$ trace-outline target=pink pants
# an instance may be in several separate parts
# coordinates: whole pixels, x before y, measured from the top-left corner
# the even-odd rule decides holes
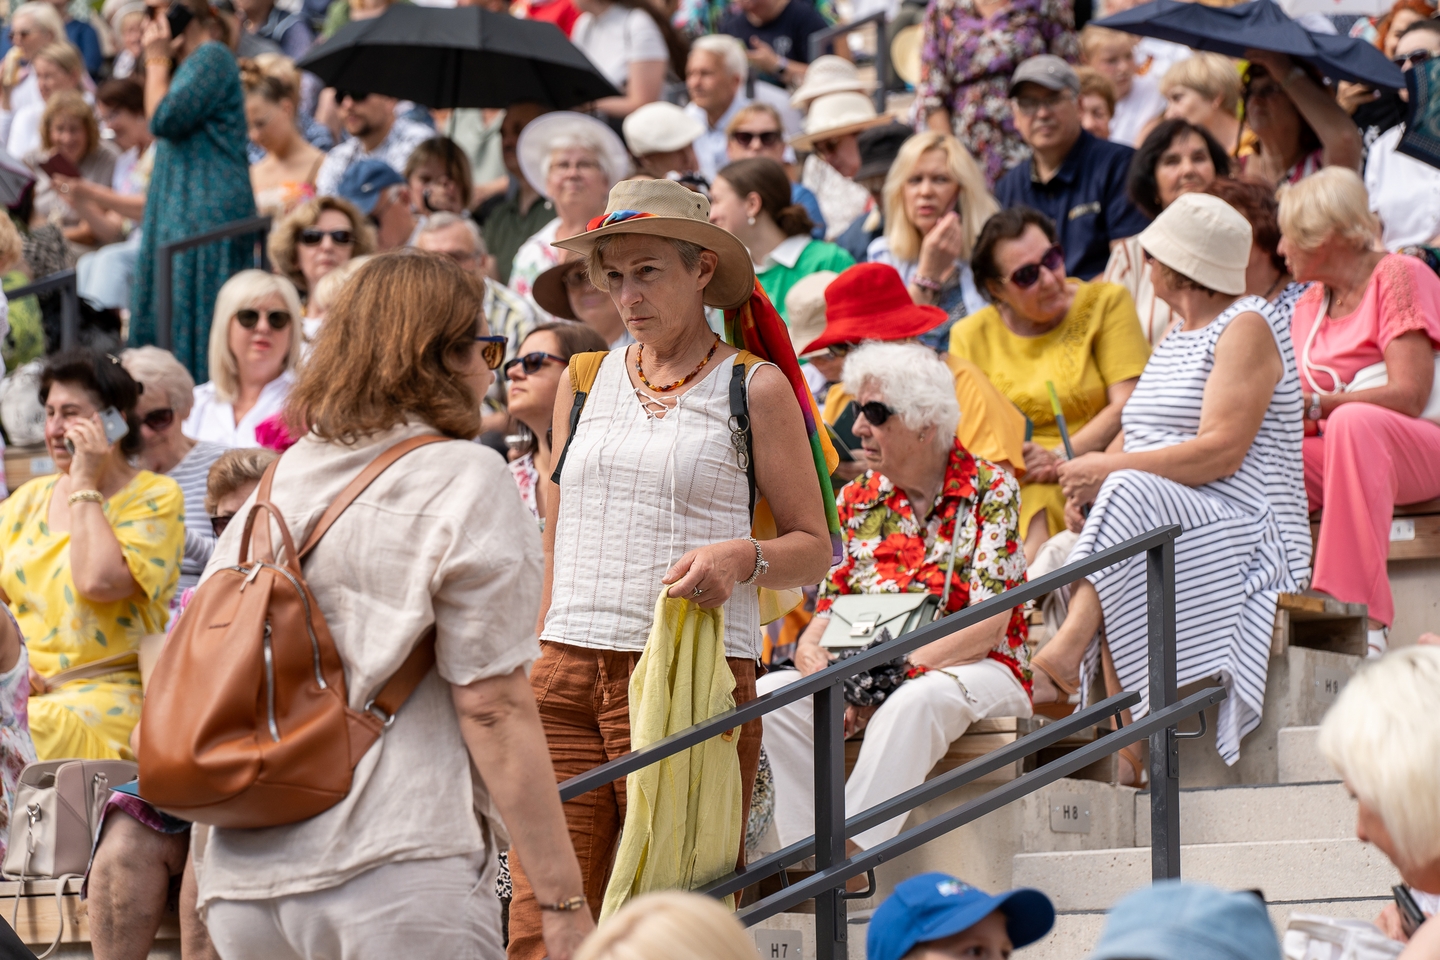
[[[1324,508],[1315,554],[1312,587],[1345,602],[1366,602],[1370,617],[1388,626],[1394,622],[1394,606],[1387,573],[1390,528],[1395,504],[1409,504],[1440,497],[1440,425],[1366,402],[1340,404],[1325,423],[1323,436],[1305,438],[1303,445],[1306,490],[1311,511]]]

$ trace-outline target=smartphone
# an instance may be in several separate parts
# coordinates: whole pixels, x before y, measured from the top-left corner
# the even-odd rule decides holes
[[[40,165],[40,169],[50,176],[58,175],[79,179],[84,175],[74,164],[61,154],[57,152]]]
[[[832,435],[836,438],[848,454],[862,446],[859,440],[853,433],[853,428],[859,412],[858,404],[852,400],[839,415],[831,428]],[[853,459],[852,455],[846,459]]]
[[[1425,921],[1425,917],[1409,890],[1404,884],[1392,886],[1392,892],[1401,918],[1402,928],[1407,938],[1413,936],[1415,932]]]
[[[101,411],[100,416],[104,433],[107,443],[113,444],[129,434],[129,427],[123,415],[114,406]],[[67,437],[64,442],[66,449],[72,456],[75,452],[73,442]]]
[[[166,15],[172,39],[181,36],[193,18],[193,14],[183,3],[173,2],[169,5]]]

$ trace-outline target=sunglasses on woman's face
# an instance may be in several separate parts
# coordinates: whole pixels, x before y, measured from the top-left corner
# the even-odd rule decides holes
[[[503,362],[507,344],[507,338],[502,335],[492,335],[488,336],[475,336],[474,340],[482,345],[481,350],[483,360],[491,370],[498,369]]]
[[[1056,243],[1051,246],[1042,256],[1038,262],[1023,265],[1012,272],[1009,279],[1017,288],[1026,289],[1035,285],[1039,280],[1042,267],[1056,273],[1060,273],[1064,270],[1065,262],[1064,252],[1060,244]]]
[[[895,412],[892,408],[880,401],[871,401],[863,404],[858,404],[859,411],[870,425],[879,427],[884,424]]]
[[[731,133],[730,137],[743,147],[750,148],[754,146],[757,140],[762,147],[774,147],[781,139],[781,131],[769,131],[757,132],[737,130]]]
[[[336,246],[351,246],[354,242],[354,234],[351,230],[345,229],[326,231],[315,228],[306,228],[300,232],[298,239],[301,244],[307,246],[319,245],[328,236]]]
[[[536,375],[546,362],[552,361],[564,365],[568,364],[568,360],[546,352],[533,352],[512,359],[504,364],[503,372],[508,378],[511,374],[512,370],[518,366],[526,377]]]
[[[1395,56],[1390,59],[1402,70],[1425,63],[1437,55],[1426,49],[1419,49],[1404,55]]]
[[[261,310],[246,308],[237,311],[234,316],[236,321],[245,329],[254,329],[262,316],[266,317],[269,327],[276,332],[285,329],[293,319],[290,312],[281,310],[277,311]]]
[[[836,359],[843,359],[859,345],[855,343],[844,342],[829,345],[826,349],[830,357]]]
[[[151,411],[143,417],[141,421],[144,426],[156,432],[163,431],[173,424],[175,417],[175,411],[170,408],[164,408]]]
[[[219,538],[228,526],[229,522],[234,518],[235,514],[225,514],[227,515],[213,516],[209,517],[214,537]]]

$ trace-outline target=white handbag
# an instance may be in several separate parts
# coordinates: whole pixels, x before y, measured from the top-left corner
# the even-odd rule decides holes
[[[1327,292],[1322,302],[1322,307],[1308,334],[1301,353],[1301,371],[1315,394],[1328,396],[1382,387],[1388,385],[1388,374],[1385,361],[1360,368],[1349,383],[1344,382],[1336,371],[1324,365],[1312,363],[1309,358],[1311,346],[1320,327],[1328,318],[1329,296]],[[1434,354],[1435,371],[1430,394],[1420,418],[1440,423],[1440,351]],[[1314,376],[1316,372],[1326,374],[1336,386],[1330,390],[1321,389]]]

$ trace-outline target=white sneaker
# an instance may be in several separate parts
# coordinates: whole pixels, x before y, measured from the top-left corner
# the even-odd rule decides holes
[[[1377,629],[1368,629],[1367,634],[1368,646],[1367,659],[1378,659],[1388,650],[1388,626]]]

